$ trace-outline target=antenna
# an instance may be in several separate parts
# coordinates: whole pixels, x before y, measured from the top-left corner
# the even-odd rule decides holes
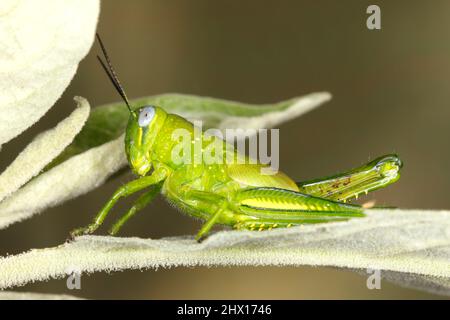
[[[113,67],[105,47],[101,39],[99,34],[97,32],[96,36],[101,47],[101,49],[106,60],[107,64],[105,64],[101,57],[97,54],[97,58],[111,81],[113,85],[126,104],[131,114],[134,115],[131,108],[129,101],[123,88],[121,84]]]

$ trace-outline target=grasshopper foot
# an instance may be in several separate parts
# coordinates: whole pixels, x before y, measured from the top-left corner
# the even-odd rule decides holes
[[[196,235],[195,240],[198,242],[196,243],[200,243],[204,241],[207,237],[206,235]]]
[[[76,229],[72,231],[71,231],[69,236],[68,241],[72,241],[77,237],[82,235],[86,235],[91,234],[98,228],[98,225],[94,224],[91,224],[86,227]]]

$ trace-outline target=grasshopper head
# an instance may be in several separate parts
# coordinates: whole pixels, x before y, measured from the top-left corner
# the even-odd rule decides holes
[[[139,108],[131,112],[126,131],[125,138],[125,149],[128,161],[133,172],[140,176],[146,175],[150,170],[152,166],[152,148],[156,140],[158,134],[162,126],[167,115],[163,109],[151,105],[147,105]]]
[[[97,37],[106,62],[99,56],[97,57],[101,65],[115,88],[125,103],[130,113],[130,117],[128,123],[125,136],[125,149],[128,161],[134,173],[140,176],[144,176],[150,171],[152,164],[152,147],[155,141],[159,131],[163,125],[167,114],[160,108],[151,105],[143,106],[135,110],[132,109],[130,103],[113,67],[105,47],[98,33]]]

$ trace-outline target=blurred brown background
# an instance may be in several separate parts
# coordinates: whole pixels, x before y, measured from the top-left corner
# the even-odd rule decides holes
[[[280,159],[282,169],[296,179],[307,179],[329,174],[361,164],[379,155],[394,152],[400,155],[405,164],[400,182],[371,196],[379,203],[408,208],[450,209],[450,152],[448,146],[450,110],[450,1],[334,1],[194,1],[134,0],[130,1],[103,1],[98,30],[103,37],[129,96],[136,97],[168,92],[178,92],[211,96],[255,103],[272,102],[316,91],[330,91],[334,99],[322,107],[281,127]],[[255,298],[271,299],[328,298],[439,298],[431,295],[382,282],[382,290],[368,291],[365,278],[349,272],[320,268],[179,268],[168,270],[86,275],[82,277],[82,290],[70,292],[64,279],[28,285],[18,290],[74,294],[89,298]],[[15,254],[32,248],[59,245],[71,229],[87,223],[119,184],[132,178],[127,174],[88,194],[0,232],[0,255]],[[96,45],[80,65],[78,73],[60,101],[39,123],[4,147],[0,164],[3,170],[31,138],[39,132],[54,125],[74,109],[73,95],[83,95],[95,106],[120,100],[94,57],[100,49]],[[160,199],[124,227],[122,236],[159,237],[196,233],[199,223],[180,214]],[[382,15],[382,31],[369,31],[366,27],[366,7],[371,4],[379,4]],[[127,208],[129,201],[123,201],[115,210],[110,222]]]

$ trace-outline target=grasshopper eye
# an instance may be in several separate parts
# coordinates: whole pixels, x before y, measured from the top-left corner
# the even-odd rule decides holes
[[[153,106],[146,106],[142,108],[139,114],[138,123],[140,127],[144,127],[148,126],[153,119],[155,114],[155,110]]]

